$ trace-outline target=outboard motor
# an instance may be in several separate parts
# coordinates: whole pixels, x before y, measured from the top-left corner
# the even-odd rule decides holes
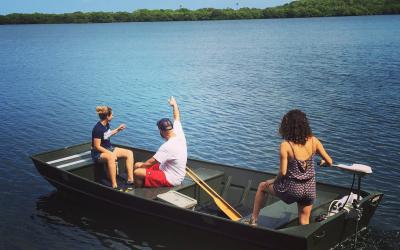
[[[352,192],[350,194],[345,196],[338,200],[333,200],[328,208],[327,217],[329,217],[336,214],[342,210],[343,209],[347,211],[348,213],[352,209],[354,204],[357,203],[357,194],[356,194]],[[363,197],[359,196],[358,201],[362,200],[362,198]]]

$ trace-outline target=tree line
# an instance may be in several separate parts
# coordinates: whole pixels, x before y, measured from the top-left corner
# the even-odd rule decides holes
[[[313,17],[342,16],[376,15],[395,14],[400,14],[400,0],[299,0],[280,6],[262,9],[254,8],[247,8],[233,9],[229,8],[223,9],[206,8],[194,10],[182,8],[176,10],[164,9],[154,10],[142,9],[131,12],[79,12],[60,14],[48,14],[40,13],[26,14],[14,13],[6,15],[0,15],[0,24],[45,24],[68,23],[102,23],[125,22],[177,21],[223,20],[248,19],[288,18]]]

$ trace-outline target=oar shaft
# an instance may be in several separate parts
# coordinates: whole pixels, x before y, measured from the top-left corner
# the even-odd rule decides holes
[[[196,179],[209,189],[210,189],[210,193],[211,191],[216,197],[217,195],[217,197],[222,199],[222,196],[221,198],[217,192],[216,192],[203,180],[193,171],[191,169],[187,168],[186,170],[192,174]]]
[[[235,221],[240,220],[242,217],[234,208],[230,206],[228,202],[226,202],[223,198],[219,196],[217,192],[216,192],[193,171],[187,167],[186,166],[186,170],[189,177],[194,181],[209,195],[210,195],[218,207],[231,219]]]
[[[241,215],[228,203],[213,189],[203,180],[197,175],[194,171],[187,167],[187,171],[189,172],[197,178],[202,184],[208,188],[211,193],[212,193],[219,199],[234,211],[241,217]]]
[[[193,174],[188,172],[189,177],[195,181],[201,188],[211,196],[214,198],[214,196],[207,187],[203,185],[204,184],[200,182],[196,177],[192,175]]]
[[[189,177],[190,177],[207,193],[214,201],[214,202],[231,220],[236,221],[240,220],[241,218],[241,216],[237,214],[237,212],[231,209],[228,204],[214,195],[207,186],[206,186],[194,176],[190,173],[188,172]]]

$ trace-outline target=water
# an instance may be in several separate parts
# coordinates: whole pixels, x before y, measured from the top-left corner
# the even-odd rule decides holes
[[[114,108],[113,126],[126,122],[128,128],[112,141],[156,151],[161,142],[155,123],[161,117],[171,117],[171,110],[166,101],[173,94],[180,105],[184,129],[187,137],[190,157],[273,172],[278,170],[278,147],[280,140],[277,132],[281,117],[290,109],[300,108],[308,114],[314,132],[322,141],[336,162],[368,164],[373,167],[374,173],[363,181],[363,189],[382,191],[385,196],[368,229],[361,238],[359,249],[399,249],[400,227],[398,186],[400,153],[398,145],[400,132],[400,16],[356,17],[236,21],[97,24],[69,25],[40,25],[0,26],[0,107],[2,118],[0,153],[0,249],[92,249],[105,248],[176,249],[177,245],[170,234],[164,234],[124,220],[87,207],[71,204],[38,174],[29,158],[31,154],[90,141],[90,132],[97,120],[94,106],[106,104]],[[347,186],[351,185],[351,176],[339,171],[320,169],[316,175],[319,181]],[[349,248],[351,243],[344,243],[337,248]],[[177,234],[187,233],[186,229],[177,229]],[[182,246],[190,248],[192,242],[186,241]]]

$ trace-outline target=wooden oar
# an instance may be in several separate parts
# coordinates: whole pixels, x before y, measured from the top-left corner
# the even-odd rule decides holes
[[[242,217],[239,213],[214,190],[205,182],[193,171],[190,168],[186,167],[187,175],[203,189],[207,194],[211,196],[215,203],[231,220],[236,221],[240,220]]]

